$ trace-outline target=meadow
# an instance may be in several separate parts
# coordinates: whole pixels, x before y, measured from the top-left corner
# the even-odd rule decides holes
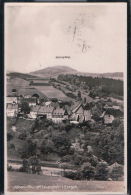
[[[16,172],[9,172],[8,175],[8,191],[12,192],[19,191],[23,192],[30,191],[40,192],[49,191],[71,191],[80,192],[78,191],[85,192],[119,192],[124,193],[124,182],[122,181],[91,181],[85,180],[81,181],[68,179],[60,176],[56,176],[38,175],[31,174]]]
[[[68,97],[61,91],[57,89],[52,86],[35,86],[36,89],[40,91],[40,92],[44,94],[49,98],[55,98],[60,99],[64,101],[67,100],[65,101],[69,100],[68,101],[72,100],[72,99]]]

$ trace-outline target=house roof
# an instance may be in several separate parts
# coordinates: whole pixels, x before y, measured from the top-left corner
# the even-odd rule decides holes
[[[11,109],[9,110],[14,109],[18,109],[18,104],[7,104],[7,109]]]
[[[113,109],[116,110],[120,110],[120,106],[113,106]]]
[[[52,113],[54,109],[54,107],[50,106],[41,106],[39,110],[38,109],[38,113]]]
[[[81,103],[80,103],[76,105],[75,106],[72,110],[73,113],[77,112],[80,107],[81,107]]]
[[[113,164],[109,166],[109,171],[110,173],[113,169],[113,168],[117,167],[121,167],[122,168],[124,166],[116,162],[114,163]]]

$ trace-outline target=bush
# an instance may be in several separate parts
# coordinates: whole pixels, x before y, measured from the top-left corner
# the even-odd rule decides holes
[[[69,178],[73,180],[80,179],[80,177],[79,177],[77,172],[70,171],[66,171],[65,173],[64,171],[64,177],[65,177]]]

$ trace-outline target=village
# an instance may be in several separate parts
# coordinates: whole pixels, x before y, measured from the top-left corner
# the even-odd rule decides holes
[[[104,102],[100,105],[104,105],[103,106],[100,111],[101,115],[99,115],[99,120],[103,121],[104,124],[109,125],[113,122],[115,118],[119,118],[122,119],[122,109],[117,105],[118,106],[114,105],[113,104],[109,98],[104,99],[104,98],[100,99],[99,97],[96,98],[90,102],[77,101],[73,104],[70,107],[68,104],[64,103],[60,100],[56,100],[44,101],[43,100],[41,104],[41,99],[37,97],[32,97],[29,95],[27,95],[23,97],[18,97],[12,94],[12,96],[8,96],[7,98],[6,105],[6,109],[7,117],[12,118],[21,117],[25,117],[29,120],[30,119],[34,120],[37,118],[45,118],[49,120],[51,120],[55,123],[61,123],[62,121],[69,120],[70,122],[75,124],[80,123],[87,121],[94,121],[94,119],[93,112],[95,116],[95,110],[99,102]],[[22,105],[26,107],[22,111]]]

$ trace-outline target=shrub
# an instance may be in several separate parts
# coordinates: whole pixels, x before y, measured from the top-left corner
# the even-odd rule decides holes
[[[78,173],[76,172],[71,171],[67,171],[65,172],[64,173],[64,177],[71,178],[69,179],[75,180],[79,178],[78,175]]]

